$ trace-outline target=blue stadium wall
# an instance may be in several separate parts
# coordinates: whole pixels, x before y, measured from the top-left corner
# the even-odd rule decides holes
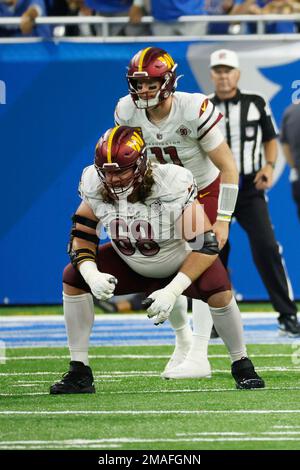
[[[128,61],[135,51],[150,44],[112,44],[50,43],[0,44],[0,146],[2,206],[0,216],[1,264],[0,303],[20,304],[33,303],[61,303],[61,273],[68,260],[66,249],[70,227],[70,217],[80,202],[77,193],[78,183],[83,167],[92,163],[94,146],[100,134],[113,124],[113,111],[119,97],[127,93],[125,74]],[[300,79],[299,43],[267,43],[258,45],[249,42],[238,45],[243,73],[241,84],[243,88],[261,90],[270,99],[276,120],[280,126],[283,109],[291,102],[292,93],[297,93],[297,79]],[[296,297],[300,298],[299,268],[300,262],[300,227],[290,192],[287,170],[281,157],[277,172],[277,182],[269,193],[271,214],[277,237],[284,250],[285,259]],[[209,55],[212,50],[225,46],[221,43],[184,43],[159,43],[179,62],[178,73],[185,75],[180,80],[178,89],[190,92],[212,92],[208,71]],[[246,236],[235,223],[231,233],[232,250],[230,264],[234,287],[246,300],[267,299],[267,294],[253,264]],[[236,49],[236,43],[225,43],[227,47]]]

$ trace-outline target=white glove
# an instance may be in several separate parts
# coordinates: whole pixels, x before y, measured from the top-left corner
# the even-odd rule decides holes
[[[89,286],[93,295],[100,300],[106,300],[112,297],[114,293],[115,288],[118,281],[113,275],[105,273],[98,271],[97,266],[94,262],[90,261],[85,261],[79,265],[79,270],[85,281]]]
[[[154,324],[157,325],[165,322],[168,318],[171,312],[178,297],[188,288],[192,281],[188,276],[181,272],[179,272],[171,282],[164,288],[153,292],[145,301],[152,299],[153,301],[150,306],[147,310],[149,319],[156,316]]]
[[[154,300],[150,307],[147,310],[148,314],[148,318],[152,318],[152,317],[156,316],[154,324],[157,325],[165,322],[168,318],[172,310],[177,299],[177,296],[166,287],[166,288],[155,291],[148,298]]]

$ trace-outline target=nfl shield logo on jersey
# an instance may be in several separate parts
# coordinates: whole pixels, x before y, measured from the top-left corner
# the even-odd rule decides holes
[[[182,126],[179,127],[176,132],[178,134],[181,136],[185,137],[189,135],[190,135],[191,131],[191,130],[182,125]]]
[[[163,139],[163,135],[158,133],[156,136],[158,140],[162,140]]]

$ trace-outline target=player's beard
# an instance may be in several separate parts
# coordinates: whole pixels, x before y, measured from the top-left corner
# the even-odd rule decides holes
[[[127,197],[129,203],[141,202],[143,203],[147,197],[151,194],[153,183],[154,185],[154,177],[153,179],[151,164],[148,164],[148,167],[143,178],[141,184],[136,187],[133,186],[133,190],[131,194]],[[105,203],[109,203],[113,204],[116,200],[112,196],[110,192],[103,186],[100,191],[102,198]]]

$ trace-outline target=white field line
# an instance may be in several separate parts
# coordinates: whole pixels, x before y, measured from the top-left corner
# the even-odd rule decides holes
[[[216,388],[212,389],[208,388],[204,389],[202,388],[200,389],[181,389],[159,390],[134,390],[134,394],[144,394],[177,393],[206,393],[211,392],[215,393],[230,392],[237,392],[237,388]],[[273,387],[261,389],[257,389],[255,390],[261,392],[272,391],[295,391],[300,390],[300,386],[298,387]],[[124,391],[97,391],[98,394],[102,394],[106,395],[110,394],[114,395],[120,394],[124,395],[128,392]],[[132,393],[131,391],[127,393]]]
[[[145,395],[154,394],[193,393],[224,393],[231,392],[235,393],[237,392],[236,388],[229,388],[211,389],[207,388],[205,389],[201,389],[181,389],[159,390],[135,390],[134,393],[137,394],[147,394]],[[38,395],[49,395],[49,392],[30,392],[28,393],[0,393],[0,396],[5,397],[33,396]],[[300,387],[272,387],[268,388],[262,389],[257,389],[256,392],[267,392],[276,390],[279,391],[295,391],[300,390]],[[124,391],[97,391],[97,395],[123,395],[127,393],[132,394],[132,391],[128,392]],[[52,382],[44,382],[38,385],[48,384]]]
[[[64,445],[40,445],[30,446],[24,445],[8,446],[10,445],[2,446],[0,443],[0,450],[53,450],[55,449],[60,450],[64,450],[69,448]],[[122,444],[88,444],[84,445],[80,444],[72,444],[72,448],[85,449],[87,448],[92,449],[102,450],[107,450],[107,448],[116,449],[122,448]]]
[[[24,446],[28,445],[41,446],[60,446],[58,447],[67,446],[89,446],[89,447],[103,444],[146,443],[167,443],[190,442],[208,442],[239,441],[247,442],[248,441],[299,441],[300,438],[290,437],[256,437],[244,436],[242,437],[212,437],[176,438],[121,438],[101,439],[88,441],[73,440],[61,441],[56,444],[57,441],[35,441],[37,442],[42,442],[39,444],[34,441],[24,441]],[[2,447],[6,446],[11,448],[13,446],[23,446],[16,443],[19,441],[12,441],[0,445]],[[35,444],[30,444],[32,442]]]
[[[143,376],[158,376],[160,372],[154,371],[103,371],[103,373],[100,372],[100,373],[93,375],[97,378],[107,377],[109,378],[116,377],[120,377]],[[50,372],[40,371],[36,371],[34,372],[14,372],[6,373],[0,372],[0,376],[25,376],[46,375],[59,375],[59,372]]]
[[[41,383],[36,384],[38,383],[34,383],[34,384],[32,383],[12,385],[12,387],[31,387],[40,386],[44,384],[45,383],[47,382],[39,382]]]
[[[132,377],[155,377],[160,376],[160,372],[156,371],[138,371],[108,371],[101,373],[97,373],[93,376],[96,378],[110,378],[117,377],[121,378]],[[36,371],[34,372],[6,372],[8,373],[1,372],[0,376],[25,376],[48,375],[56,375],[60,372],[54,372]],[[256,367],[256,370],[262,372],[294,372],[299,373],[300,367]],[[224,373],[230,373],[230,369],[213,369],[213,374]]]
[[[112,347],[118,348],[122,348],[126,346],[131,347],[142,347],[144,346],[153,348],[157,347],[168,346],[172,346],[172,344],[162,343],[160,344],[154,341],[152,343],[148,342],[146,345],[141,343],[135,345],[129,344],[131,345],[121,344],[103,344],[99,345],[97,344],[93,345],[94,348],[101,347],[101,349],[108,349]],[[10,350],[16,350],[39,349],[48,349],[48,350],[61,348],[64,349],[66,344],[59,345],[47,344],[43,345],[35,343],[29,346],[25,344],[18,345],[17,347],[12,346],[7,349]],[[300,343],[300,337],[292,338],[288,337],[288,340],[291,340],[293,342],[284,343],[280,343],[274,339],[274,342],[260,343],[256,343],[260,346],[269,346],[267,347],[273,346],[284,345],[286,346],[294,344],[299,345]],[[214,345],[214,346],[223,347],[223,346],[219,339],[216,339]],[[229,357],[226,354],[225,357]],[[252,344],[251,342],[247,345]],[[251,354],[251,358],[253,357]],[[69,358],[69,356],[66,357]]]
[[[290,425],[275,425],[273,426],[272,427],[272,428],[285,429],[300,429],[300,426],[292,425],[288,426]]]
[[[3,397],[21,397],[30,396],[45,395],[49,395],[49,393],[47,392],[31,392],[22,394],[15,393],[17,394],[9,393],[0,393],[0,396]],[[1,440],[0,442],[1,444]]]
[[[192,415],[215,414],[228,414],[232,415],[249,414],[296,414],[300,413],[300,409],[286,409],[284,410],[74,410],[52,411],[42,411],[28,410],[30,411],[10,410],[0,411],[0,415],[5,415],[9,416],[14,415],[33,415],[37,416],[74,415],[97,415],[101,416],[110,415],[162,415]]]
[[[92,444],[110,442],[157,442],[167,440],[169,439],[173,441],[181,440],[177,438],[184,437],[195,436],[195,437],[218,436],[230,437],[237,436],[248,436],[252,437],[257,436],[263,436],[271,434],[285,435],[289,435],[291,433],[287,433],[252,432],[201,432],[197,433],[176,433],[176,438],[130,438],[119,437],[117,438],[84,439],[77,439],[55,440],[27,440],[5,441],[1,441],[0,445],[42,445],[40,444],[68,445],[79,444],[77,445]]]
[[[60,322],[64,325],[64,320],[63,315],[17,315],[13,317],[8,315],[1,315],[0,320],[0,325],[3,323],[33,323],[31,322],[37,323],[54,322],[52,323]],[[107,321],[109,322],[112,320],[118,322],[119,320],[123,323],[129,320],[145,321],[149,321],[145,312],[145,315],[137,313],[131,313],[127,314],[95,314],[95,321],[101,321],[104,325]],[[242,312],[242,318],[249,319],[259,319],[264,320],[273,319],[278,317],[278,313],[274,312]],[[189,317],[192,317],[191,313],[189,313]]]
[[[293,435],[299,435],[300,433],[300,432],[283,432],[277,431],[279,432],[268,431],[264,432],[258,431],[259,432],[252,431],[254,432],[206,432],[184,433],[176,433],[177,438],[178,437],[201,436],[260,436],[271,435],[271,436],[275,435],[283,436],[288,435],[286,436]]]
[[[148,359],[169,359],[171,354],[169,355],[143,355],[123,354],[118,355],[90,355],[89,358],[92,359],[135,359],[139,360]],[[47,360],[70,359],[70,355],[53,356],[55,355],[47,355],[43,356],[8,356],[4,359],[8,360]],[[291,357],[293,352],[292,350],[291,353],[267,354],[251,354],[251,358],[266,358],[287,357]],[[209,359],[220,358],[229,358],[228,354],[213,354],[208,356]]]

